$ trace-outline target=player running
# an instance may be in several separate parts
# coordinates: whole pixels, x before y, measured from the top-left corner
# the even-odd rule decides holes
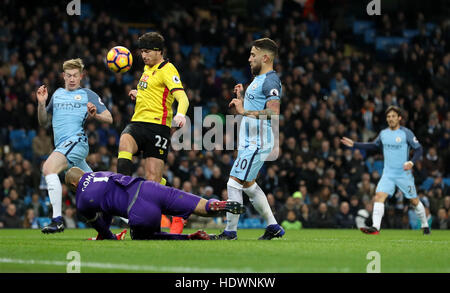
[[[274,41],[268,38],[263,38],[253,42],[250,54],[249,61],[252,73],[255,77],[245,92],[245,96],[243,99],[243,85],[238,83],[233,90],[237,97],[231,101],[230,105],[235,107],[237,114],[243,115],[239,132],[239,147],[238,156],[231,171],[227,186],[229,200],[243,203],[242,190],[246,193],[255,208],[268,224],[264,234],[259,240],[269,240],[275,237],[282,237],[286,231],[275,220],[265,194],[255,181],[258,173],[272,149],[274,144],[274,138],[271,128],[271,118],[275,115],[279,115],[280,111],[281,81],[273,68],[273,63],[278,51],[278,46]],[[239,216],[227,213],[227,224],[225,230],[219,235],[219,239],[230,240],[237,240],[237,228]]]
[[[237,202],[221,201],[214,199],[207,200],[195,195],[151,181],[140,178],[136,178],[110,172],[85,172],[79,168],[73,166],[66,174],[65,182],[76,195],[77,211],[99,232],[96,240],[105,239],[120,239],[124,237],[124,232],[117,235],[113,234],[109,229],[113,215],[128,218],[131,237],[136,240],[150,239],[173,240],[186,240],[191,239],[208,240],[212,237],[203,231],[188,235],[165,233],[161,231],[160,225],[162,213],[179,217],[186,219],[193,213],[200,216],[216,216],[221,212],[241,213],[245,212],[245,207]]]
[[[92,171],[84,159],[88,156],[89,148],[86,135],[84,131],[84,124],[87,119],[94,118],[102,123],[107,123],[111,124],[113,121],[111,114],[102,102],[99,96],[91,90],[86,88],[81,88],[81,81],[83,77],[83,70],[84,66],[81,59],[66,60],[63,64],[63,76],[65,84],[65,88],[59,88],[53,94],[47,107],[46,103],[48,96],[47,86],[43,85],[37,90],[38,110],[38,118],[40,126],[47,126],[50,120],[53,127],[55,148],[43,165],[43,171],[48,188],[48,192],[53,211],[52,220],[50,224],[42,229],[42,233],[49,233],[62,232],[64,229],[63,219],[61,215],[62,203],[62,187],[58,174],[70,167],[76,166],[88,172]]]
[[[142,151],[145,162],[145,178],[165,185],[166,181],[162,175],[170,144],[170,129],[172,125],[172,104],[175,98],[178,102],[177,113],[173,119],[175,127],[183,127],[186,122],[185,115],[189,106],[189,101],[182,85],[178,71],[173,64],[163,58],[164,39],[159,33],[149,32],[139,37],[139,47],[145,66],[136,90],[131,90],[129,94],[132,100],[136,100],[135,112],[130,122],[123,131],[120,138],[117,172],[126,175],[132,175],[132,156]],[[171,233],[182,233],[184,223],[179,217],[172,220]]]
[[[383,146],[384,163],[384,167],[382,176],[377,186],[372,218],[373,222],[373,226],[360,228],[361,231],[367,234],[379,234],[380,227],[385,208],[384,203],[387,197],[391,197],[394,194],[396,185],[412,203],[420,220],[424,235],[430,234],[430,230],[428,224],[424,207],[417,195],[412,170],[415,162],[421,157],[423,150],[421,145],[411,130],[399,125],[402,118],[401,109],[395,106],[389,106],[385,113],[389,127],[381,131],[375,141],[370,143],[359,143],[354,141],[344,136],[341,141],[345,146],[368,150],[377,149]],[[409,154],[410,147],[414,149],[414,154],[410,161]]]

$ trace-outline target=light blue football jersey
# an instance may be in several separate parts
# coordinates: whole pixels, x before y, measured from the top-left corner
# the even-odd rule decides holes
[[[246,90],[244,100],[244,109],[247,111],[257,111],[264,110],[268,101],[277,99],[278,101],[281,96],[281,82],[275,71],[270,71],[266,73],[256,76]],[[273,145],[273,134],[271,128],[271,120],[263,119],[257,119],[250,117],[243,117],[240,127],[239,136],[239,149],[244,149],[248,148],[255,149],[262,149],[271,148]]]
[[[70,91],[63,88],[59,88],[54,92],[46,109],[48,113],[53,115],[52,120],[52,124],[54,136],[54,143],[56,148],[61,143],[73,137],[78,136],[85,137],[84,124],[88,116],[87,107],[88,102],[93,103],[97,108],[97,113],[101,113],[107,109],[98,95],[90,89],[84,88],[80,88],[76,90]]]
[[[383,146],[384,166],[383,175],[401,175],[404,173],[403,166],[405,162],[409,161],[409,156],[410,148],[417,149],[421,147],[421,146],[412,131],[405,127],[401,127],[396,130],[392,130],[389,128],[382,130],[374,142],[379,147]]]

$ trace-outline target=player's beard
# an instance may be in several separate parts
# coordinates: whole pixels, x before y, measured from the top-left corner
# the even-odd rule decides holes
[[[261,66],[260,62],[259,64],[256,63],[252,68],[251,66],[251,71],[253,76],[256,76],[260,74],[261,70]]]

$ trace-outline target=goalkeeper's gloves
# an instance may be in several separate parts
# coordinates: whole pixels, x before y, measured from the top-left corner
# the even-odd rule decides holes
[[[183,127],[185,125],[186,121],[185,115],[181,114],[182,113],[177,113],[173,119],[173,121],[176,127]]]
[[[127,229],[124,229],[123,231],[117,234],[114,234],[116,240],[124,240],[127,232]],[[88,238],[88,240],[104,240],[99,234],[94,238],[95,237]],[[111,240],[113,240],[112,238]]]
[[[188,235],[188,239],[191,240],[211,240],[211,239],[210,235],[205,232],[206,231],[199,230],[196,232]]]

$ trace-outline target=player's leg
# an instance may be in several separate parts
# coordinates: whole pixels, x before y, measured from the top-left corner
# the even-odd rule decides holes
[[[138,144],[135,139],[138,130],[136,124],[129,124],[123,131],[120,137],[119,146],[118,160],[117,167],[117,173],[120,173],[124,175],[131,176],[132,174],[132,169],[133,165],[132,160],[133,155],[138,151]]]
[[[147,157],[144,162],[145,176],[147,180],[153,181],[161,184],[162,183],[161,181],[164,168],[164,161],[161,159],[153,157]]]
[[[373,221],[372,227],[363,227],[359,229],[364,233],[369,234],[378,234],[381,226],[381,222],[384,215],[385,205],[384,203],[387,198],[394,193],[395,189],[395,182],[387,176],[383,175],[380,180],[377,186],[375,195],[374,202],[372,217],[372,223]]]
[[[132,158],[133,154],[137,152],[138,148],[137,143],[131,135],[127,133],[122,133],[119,144],[119,148],[117,168],[117,172],[124,175],[131,176],[132,174],[132,166],[133,168]]]
[[[264,163],[265,159],[270,151],[270,149],[256,149],[252,154],[248,163],[242,183],[243,183],[243,190],[248,196],[250,201],[256,210],[263,218],[267,224],[265,234],[258,239],[262,240],[269,240],[275,237],[282,237],[285,233],[283,228],[278,224],[273,214],[265,194],[256,182],[256,178]]]
[[[227,183],[227,187],[228,201],[236,202],[243,205],[243,198],[242,194],[243,186],[241,182],[237,177],[231,175]],[[226,216],[226,226],[224,231],[219,235],[219,239],[228,240],[237,240],[237,228],[239,220],[239,214],[227,213]]]
[[[417,215],[421,222],[421,227],[425,235],[430,234],[429,226],[427,220],[425,208],[422,203],[418,197],[415,186],[413,175],[410,173],[405,173],[404,175],[396,180],[396,184],[403,193],[407,199],[409,199],[414,207]]]
[[[384,215],[385,205],[385,201],[389,195],[387,194],[389,193],[378,191],[380,192],[376,192],[375,197],[374,203],[372,221],[373,219],[373,227],[377,229],[379,231],[381,226],[381,222]]]
[[[250,201],[256,210],[263,218],[266,221],[267,225],[264,235],[259,238],[261,240],[269,240],[276,237],[282,237],[285,233],[284,229],[278,224],[273,214],[264,191],[260,188],[254,179],[249,182],[244,182],[243,190],[249,197]]]
[[[149,157],[145,159],[144,167],[146,179],[152,181],[160,183],[161,185],[165,185],[166,183],[165,179],[162,176],[164,168],[164,161],[161,159],[153,157]],[[174,234],[178,234],[183,232],[185,221],[182,217],[172,217],[170,228],[170,233]]]
[[[233,201],[220,201],[216,199],[212,199],[208,200],[201,198],[197,205],[193,213],[200,216],[207,217],[214,217],[219,215],[220,213],[225,212],[235,214],[240,214],[245,212],[245,208],[243,204]]]
[[[42,171],[46,181],[50,200],[52,207],[52,220],[51,224],[43,228],[42,231],[44,233],[50,233],[61,232],[64,230],[64,226],[62,223],[62,186],[58,176],[59,173],[67,168],[68,164],[66,157],[58,151],[53,151],[43,165],[43,169]]]

